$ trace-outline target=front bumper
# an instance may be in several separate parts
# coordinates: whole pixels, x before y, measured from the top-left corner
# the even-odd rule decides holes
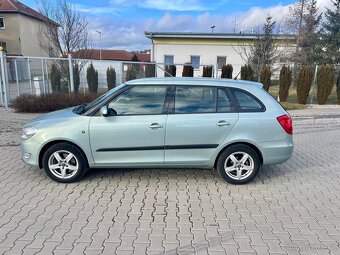
[[[29,165],[35,167],[39,167],[39,153],[41,145],[32,137],[26,140],[21,140],[20,146],[21,152],[21,157],[24,162]],[[30,155],[27,159],[27,155],[29,153]],[[26,158],[25,156],[26,154]]]

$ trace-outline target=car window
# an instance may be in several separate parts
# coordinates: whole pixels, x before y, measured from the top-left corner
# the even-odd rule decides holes
[[[109,103],[108,108],[114,109],[117,113],[117,115],[141,115],[158,114],[162,114],[163,110],[163,106],[166,94],[167,86],[135,86],[119,95],[115,98]]]
[[[235,107],[233,103],[230,99],[228,95],[227,94],[225,89],[218,89],[218,104],[217,111],[220,112],[235,112]]]
[[[263,104],[259,103],[261,102],[249,93],[243,90],[239,89],[232,89],[232,91],[235,97],[238,102],[239,108],[240,111],[245,112],[249,111],[251,112],[262,111],[265,109],[264,108]]]
[[[175,113],[207,113],[216,112],[216,88],[210,87],[188,86],[176,86],[175,99]]]

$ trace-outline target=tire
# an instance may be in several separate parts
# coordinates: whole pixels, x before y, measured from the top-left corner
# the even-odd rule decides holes
[[[216,166],[217,170],[223,179],[227,182],[233,184],[245,184],[249,182],[255,178],[260,168],[261,164],[259,156],[255,150],[248,146],[239,144],[241,145],[233,145],[225,149],[219,156],[217,160]]]
[[[86,158],[82,152],[75,146],[69,143],[64,142],[55,144],[48,148],[44,154],[42,159],[43,167],[48,176],[52,179],[58,182],[63,183],[68,183],[75,182],[81,179],[85,172],[87,168]]]

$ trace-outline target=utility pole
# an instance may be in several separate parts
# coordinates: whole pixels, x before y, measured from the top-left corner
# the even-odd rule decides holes
[[[101,38],[102,32],[100,31],[95,31],[99,34],[100,40],[100,45],[99,43],[100,51],[100,60],[102,60],[102,55],[101,50],[102,52],[101,47],[102,49],[101,42]]]
[[[235,17],[234,23],[233,21],[234,26],[233,29],[235,35],[236,32],[236,25],[237,21]]]

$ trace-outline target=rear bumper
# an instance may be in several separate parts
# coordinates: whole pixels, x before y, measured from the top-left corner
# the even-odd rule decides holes
[[[282,163],[288,160],[292,155],[294,149],[294,145],[291,136],[287,136],[287,139],[275,141],[266,142],[258,144],[262,153],[263,157],[263,165],[277,164]]]

